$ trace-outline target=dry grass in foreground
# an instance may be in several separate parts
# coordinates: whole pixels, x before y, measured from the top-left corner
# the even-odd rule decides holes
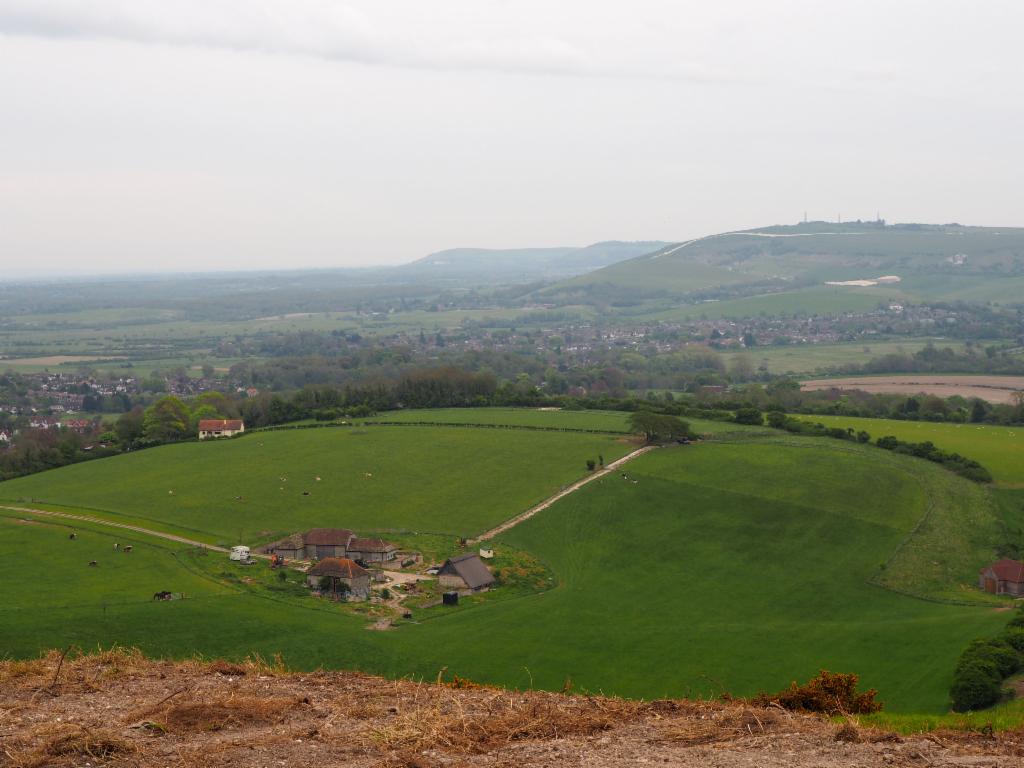
[[[465,766],[633,766],[646,762],[683,766],[744,766],[755,765],[820,766],[962,765],[1019,766],[1024,758],[1024,733],[937,733],[912,738],[859,727],[854,719],[838,724],[815,716],[791,713],[777,706],[757,707],[745,702],[641,701],[539,692],[513,692],[489,687],[387,680],[353,672],[292,673],[258,660],[244,663],[149,661],[137,652],[117,650],[84,656],[54,652],[38,660],[0,662],[0,766],[15,768],[50,766],[240,766],[338,764],[367,768]]]

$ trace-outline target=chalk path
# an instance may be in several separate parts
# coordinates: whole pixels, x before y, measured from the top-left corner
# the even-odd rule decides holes
[[[644,446],[611,463],[576,482],[564,488],[559,492],[524,512],[487,531],[474,539],[469,540],[470,545],[488,540],[506,531],[530,518],[549,507],[554,503],[589,483],[614,471],[631,460],[655,448],[657,446]]]

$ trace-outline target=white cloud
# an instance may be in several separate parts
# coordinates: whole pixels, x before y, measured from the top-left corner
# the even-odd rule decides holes
[[[385,66],[450,70],[475,70],[558,75],[698,79],[710,77],[702,68],[677,62],[642,62],[623,55],[643,40],[603,39],[609,30],[598,14],[597,35],[591,34],[596,9],[581,8],[580,18],[556,19],[556,31],[535,24],[545,16],[534,3],[512,4],[490,0],[421,2],[351,3],[328,0],[81,0],[0,0],[0,34],[63,38],[105,39],[177,46],[196,46],[275,54],[296,55]]]

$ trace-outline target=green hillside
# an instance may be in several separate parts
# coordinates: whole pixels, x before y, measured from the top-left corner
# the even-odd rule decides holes
[[[876,222],[841,224],[815,222],[790,226],[778,226],[714,235],[674,245],[567,280],[543,291],[547,297],[588,297],[615,302],[675,297],[693,299],[683,314],[706,313],[710,316],[744,316],[777,307],[786,311],[818,311],[822,301],[829,310],[857,309],[894,299],[940,299],[980,301],[1013,301],[1019,297],[1024,278],[1024,229],[935,225],[883,225]],[[877,278],[884,275],[897,275],[902,281],[870,287],[825,287],[826,282]],[[721,308],[698,303],[709,298],[723,301]]]
[[[956,656],[970,638],[992,634],[1007,618],[981,593],[963,593],[975,606],[919,600],[876,585],[880,569],[927,512],[934,524],[970,515],[983,490],[923,461],[837,441],[739,432],[702,445],[658,449],[569,496],[501,537],[494,546],[527,550],[544,562],[557,579],[553,589],[528,596],[488,601],[449,613],[433,612],[389,632],[367,632],[365,619],[293,594],[253,590],[223,578],[235,569],[223,555],[173,552],[163,543],[137,547],[133,555],[114,554],[110,541],[146,540],[75,523],[88,534],[69,542],[66,525],[11,522],[12,512],[0,512],[0,578],[8,589],[0,610],[0,647],[18,657],[56,646],[137,645],[153,655],[275,655],[297,668],[351,667],[397,676],[435,677],[439,669],[489,683],[558,689],[570,678],[577,688],[641,697],[754,693],[812,675],[819,667],[856,672],[896,711],[941,712]],[[317,456],[346,478],[372,456],[378,473],[396,487],[394,496],[364,493],[351,481],[322,508],[340,510],[336,525],[358,518],[426,528],[447,521],[450,530],[482,525],[485,517],[506,518],[578,471],[575,457],[606,438],[575,433],[409,426],[260,433],[237,441],[152,450],[91,465],[98,480],[60,470],[4,485],[59,495],[64,503],[91,506],[105,499],[127,514],[190,513],[190,521],[228,532],[237,524],[288,529],[300,497],[278,497],[260,484],[270,464],[255,448],[274,446],[274,458],[296,472]],[[205,502],[179,509],[161,497],[167,475],[195,481],[194,500],[252,481],[255,520],[226,503]],[[970,555],[953,563],[941,588],[952,593],[974,575]],[[439,518],[434,504],[415,504],[416,480],[451,510]],[[195,597],[166,604],[150,600],[153,590],[181,588]],[[419,463],[437,470],[433,482]],[[515,447],[493,448],[516,437]]]
[[[521,430],[501,430],[448,427],[341,427],[263,432],[224,442],[182,443],[71,466],[0,483],[0,500],[33,501],[100,511],[195,534],[211,543],[262,540],[311,527],[348,527],[360,531],[395,529],[475,535],[530,507],[586,473],[585,461],[602,455],[610,462],[633,448],[620,436]]]

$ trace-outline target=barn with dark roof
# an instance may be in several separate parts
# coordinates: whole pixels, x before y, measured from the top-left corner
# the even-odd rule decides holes
[[[495,577],[476,553],[468,553],[447,560],[438,572],[438,579],[441,586],[446,588],[458,590],[483,591],[495,583]]]
[[[1024,596],[1024,562],[1008,559],[1002,559],[980,570],[979,575],[979,587],[984,591],[994,594],[1004,594],[1016,596]]]

